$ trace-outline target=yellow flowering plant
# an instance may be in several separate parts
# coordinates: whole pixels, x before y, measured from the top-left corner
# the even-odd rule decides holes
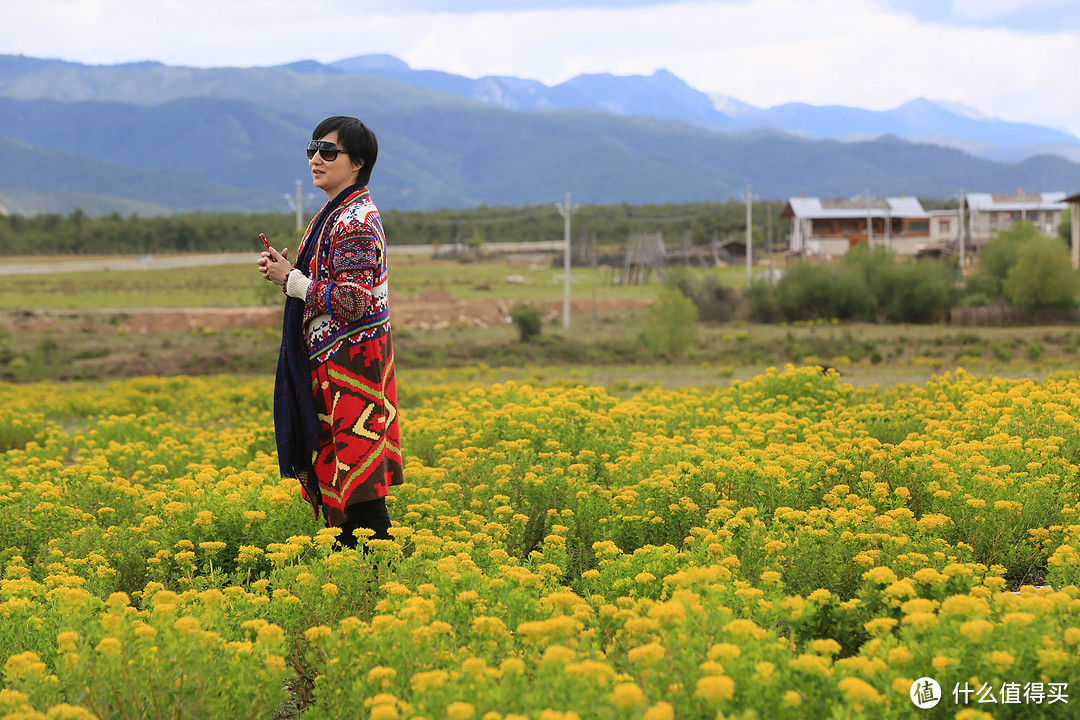
[[[948,693],[956,683],[1065,682],[1080,670],[1080,540],[1075,458],[1080,456],[1080,377],[1063,372],[1040,382],[949,374],[920,387],[855,388],[814,369],[785,368],[722,388],[608,390],[567,380],[482,384],[427,383],[401,396],[407,482],[389,495],[393,540],[369,542],[367,552],[337,551],[298,497],[297,483],[277,476],[268,385],[264,378],[145,378],[102,385],[0,386],[0,398],[22,418],[0,424],[0,500],[13,521],[0,525],[0,702],[2,710],[157,717],[167,696],[195,716],[272,713],[285,684],[310,717],[340,717],[362,707],[372,717],[611,717],[767,716],[909,718],[912,679],[935,675]],[[1034,706],[998,704],[994,717],[1030,717]]]

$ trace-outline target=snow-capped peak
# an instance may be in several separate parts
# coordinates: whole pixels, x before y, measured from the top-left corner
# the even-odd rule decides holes
[[[743,117],[758,112],[759,108],[743,102],[731,97],[714,93],[710,93],[708,96],[715,110],[731,118]]]
[[[941,99],[930,99],[934,104],[957,116],[980,121],[991,120],[988,116],[978,110],[966,105],[961,102]]]

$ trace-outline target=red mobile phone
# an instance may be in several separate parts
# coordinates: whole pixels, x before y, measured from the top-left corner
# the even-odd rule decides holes
[[[270,245],[265,235],[266,234],[260,233],[259,236],[267,251],[271,250],[270,249]]]

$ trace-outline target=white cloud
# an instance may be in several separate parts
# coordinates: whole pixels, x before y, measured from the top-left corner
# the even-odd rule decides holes
[[[1073,0],[868,0],[879,7],[916,18],[921,21],[960,27],[993,27],[1038,33],[1057,33],[1063,29],[1080,30],[1080,5]]]
[[[449,2],[445,0],[398,0],[396,7],[403,10],[454,13],[467,13],[493,11],[502,12],[511,12],[541,9],[572,9],[593,8],[622,9],[675,3],[683,0],[453,0]],[[746,0],[722,0],[728,2],[743,2]]]
[[[1075,5],[1074,0],[952,0],[952,14],[957,20],[990,23],[1016,17],[1030,16],[1044,18],[1051,17],[1056,14],[1060,17],[1072,10]]]
[[[384,3],[343,4],[329,0],[36,0],[11,4],[0,29],[0,52],[101,63],[151,59],[194,66],[279,64],[311,58],[326,62],[369,53],[392,53],[418,68],[438,69],[474,77],[495,74],[513,75],[554,84],[581,73],[648,74],[665,67],[701,91],[725,94],[761,107],[795,101],[886,109],[920,96],[956,100],[993,116],[1080,131],[1080,117],[1071,70],[1080,65],[1080,29],[1065,23],[1055,32],[1032,33],[977,24],[956,27],[928,14],[938,12],[925,3],[894,0],[687,0],[680,2],[645,0],[563,0],[553,4],[522,0],[511,6],[480,0],[456,2],[451,12],[429,12],[430,0],[413,0],[406,10]],[[945,9],[953,20],[981,12],[981,17],[1012,19],[1033,6],[1018,0],[955,0]],[[1045,18],[1076,5],[1073,0],[1040,0],[1033,7]],[[477,6],[533,9],[464,11]]]
[[[1065,86],[1070,80],[1066,68],[1080,65],[1080,33],[1028,34],[1007,30],[922,23],[907,15],[880,11],[862,0],[760,0],[750,3],[685,2],[678,5],[615,11],[593,10],[482,13],[466,16],[441,16],[439,23],[417,34],[401,56],[415,67],[435,67],[467,75],[514,74],[554,84],[581,73],[649,74],[664,67],[700,90],[724,94],[762,107],[793,101],[888,109],[920,96],[946,98],[964,103],[993,116],[1080,131],[1080,113]]]

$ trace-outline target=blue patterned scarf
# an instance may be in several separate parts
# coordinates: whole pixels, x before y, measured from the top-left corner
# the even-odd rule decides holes
[[[319,422],[315,409],[308,348],[303,329],[304,300],[289,296],[284,305],[282,339],[277,366],[274,397],[274,415],[279,466],[282,477],[301,477],[301,472],[308,475],[307,491],[319,495],[318,483],[311,472],[312,454],[318,444]],[[361,188],[355,185],[347,188],[324,206],[309,228],[304,240],[302,250],[294,265],[301,270],[310,266],[328,218],[343,205],[347,198]]]

